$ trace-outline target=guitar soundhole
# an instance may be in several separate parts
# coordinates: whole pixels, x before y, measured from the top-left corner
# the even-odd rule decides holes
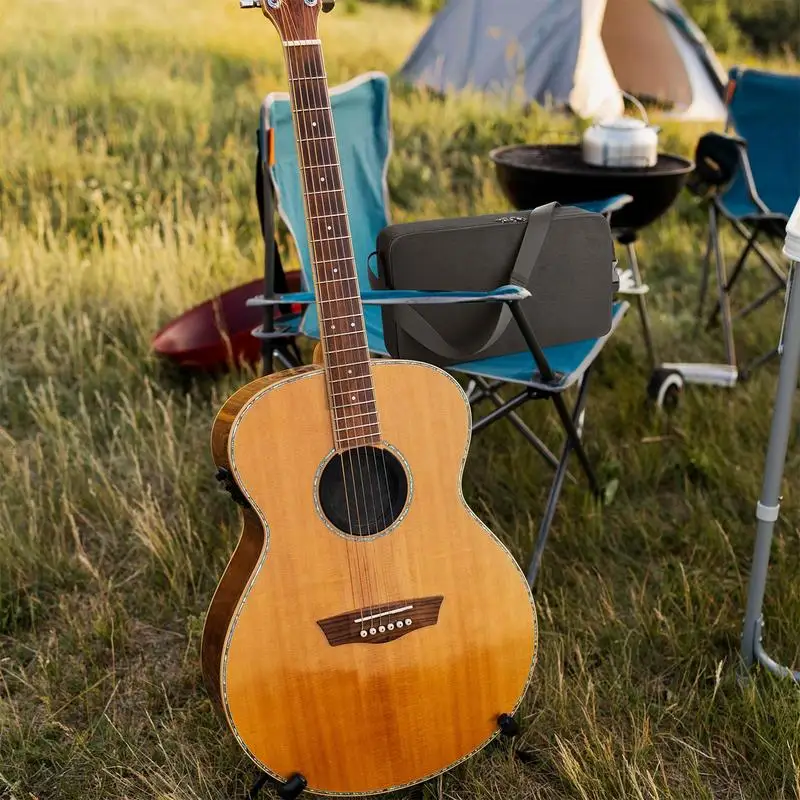
[[[335,454],[325,466],[319,479],[318,494],[322,512],[333,526],[344,533],[356,536],[368,536],[377,534],[389,528],[398,518],[405,507],[408,495],[408,478],[400,460],[390,450],[369,446],[363,446]]]

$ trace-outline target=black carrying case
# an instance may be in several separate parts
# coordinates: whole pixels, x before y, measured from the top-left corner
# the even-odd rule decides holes
[[[519,303],[542,348],[606,335],[612,326],[613,298],[619,284],[609,222],[603,215],[553,203],[533,210],[504,216],[489,215],[398,224],[384,228],[377,238],[377,275],[370,275],[373,288],[437,291],[490,291],[509,283],[526,287],[532,295]],[[442,366],[524,351],[528,347],[506,303],[487,301],[455,304],[386,305],[382,307],[383,332],[388,351],[392,357],[422,361]]]

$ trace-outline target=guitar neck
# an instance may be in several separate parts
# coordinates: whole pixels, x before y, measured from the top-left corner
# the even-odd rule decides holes
[[[380,442],[380,430],[366,336],[365,321],[360,294],[328,86],[320,40],[284,41],[292,112],[304,200],[307,232],[312,265],[321,343],[334,438],[338,450]]]

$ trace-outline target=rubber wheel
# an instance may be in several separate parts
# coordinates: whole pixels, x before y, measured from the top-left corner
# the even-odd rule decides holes
[[[676,370],[657,368],[652,374],[647,389],[648,397],[660,408],[669,411],[676,409],[679,404],[684,385],[683,375]]]

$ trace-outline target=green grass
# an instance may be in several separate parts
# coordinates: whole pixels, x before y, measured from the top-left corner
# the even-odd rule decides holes
[[[247,374],[185,384],[151,354],[150,337],[167,320],[196,302],[258,275],[261,250],[252,184],[254,129],[264,93],[286,88],[276,36],[261,16],[222,2],[170,3],[77,0],[3,7],[0,31],[0,798],[241,798],[255,771],[213,714],[200,680],[198,654],[203,615],[238,533],[236,511],[215,488],[207,442],[214,413]],[[733,392],[691,388],[674,418],[653,413],[643,401],[648,372],[634,312],[603,357],[586,419],[589,448],[605,485],[619,484],[612,503],[601,510],[590,503],[582,485],[566,486],[536,592],[541,624],[541,657],[522,717],[530,764],[511,760],[506,744],[491,747],[446,777],[445,792],[451,798],[800,798],[800,694],[762,672],[747,688],[736,684],[737,652],[776,369],[773,365]],[[397,88],[393,102],[395,152],[389,176],[396,220],[507,210],[485,155],[492,146],[516,141],[573,139],[575,124],[540,112],[525,116],[472,99],[438,104]],[[662,357],[718,359],[722,340],[695,335],[693,321],[704,217],[686,195],[639,246]],[[474,440],[465,478],[468,500],[522,560],[529,553],[551,474],[503,423]],[[322,21],[329,75],[333,85],[366,69],[395,70],[427,23],[404,10],[364,7],[356,14],[335,13]],[[766,633],[768,647],[786,662],[800,657],[798,451],[794,434],[770,575]],[[775,343],[782,309],[774,304],[740,328],[739,347],[748,356]],[[689,154],[700,127],[668,125],[663,146]],[[555,447],[558,428],[542,406],[525,416]]]

